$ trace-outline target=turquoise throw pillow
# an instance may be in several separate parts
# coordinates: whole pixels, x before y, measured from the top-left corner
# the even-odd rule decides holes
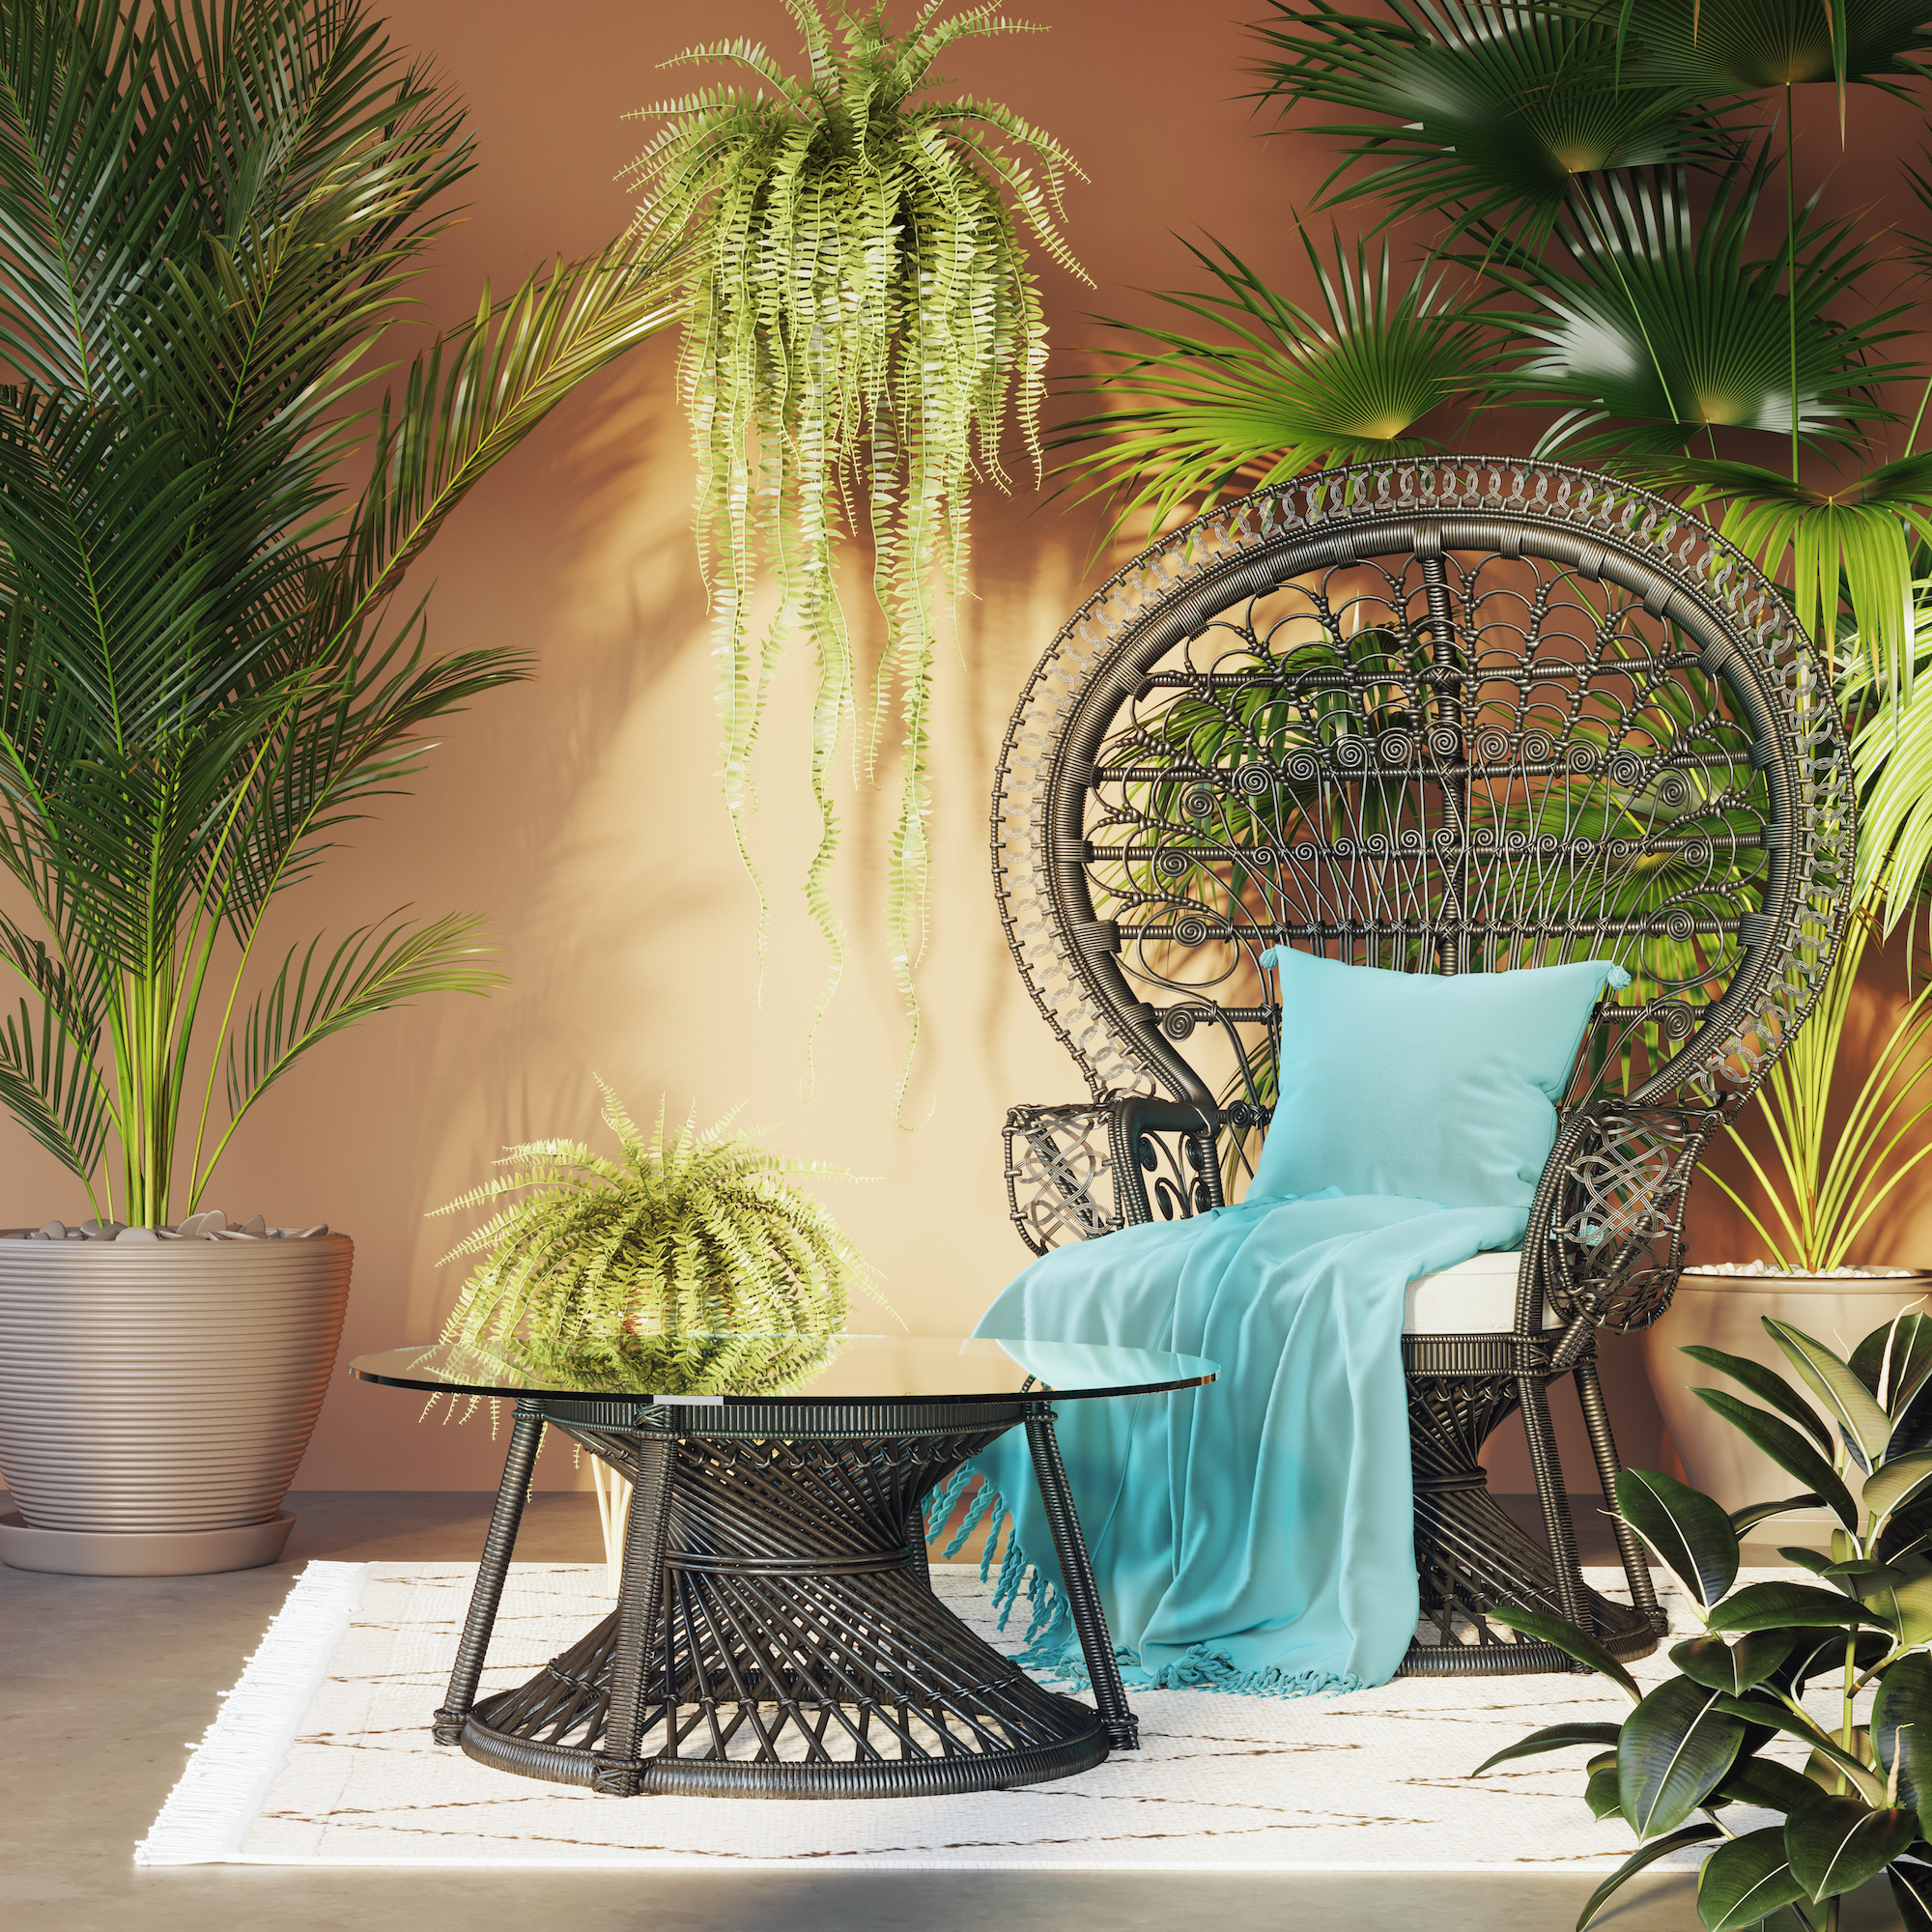
[[[1282,1015],[1279,1096],[1248,1196],[1305,1196],[1331,1185],[1346,1195],[1395,1195],[1433,1202],[1447,1208],[1529,1206],[1557,1130],[1555,1106],[1568,1083],[1585,1026],[1605,983],[1624,987],[1630,977],[1608,960],[1449,977],[1357,967],[1277,947],[1262,956],[1279,975]]]

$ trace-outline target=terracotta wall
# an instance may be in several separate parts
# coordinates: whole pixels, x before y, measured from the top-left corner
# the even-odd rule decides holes
[[[387,1017],[324,1048],[264,1103],[212,1198],[237,1211],[344,1228],[359,1244],[345,1354],[432,1336],[456,1289],[455,1271],[437,1269],[451,1230],[424,1213],[479,1179],[506,1142],[593,1129],[599,1073],[644,1112],[658,1103],[773,1124],[777,1146],[874,1178],[827,1191],[914,1329],[969,1325],[1022,1258],[1005,1216],[997,1128],[1011,1100],[1077,1098],[1079,1087],[1011,974],[987,884],[984,798],[1000,734],[1019,682],[1098,569],[1091,520],[1034,498],[982,505],[974,603],[960,646],[939,666],[931,938],[921,982],[927,1010],[905,1133],[892,1123],[894,1074],[903,1037],[876,923],[889,794],[852,797],[840,895],[855,930],[855,967],[821,1035],[817,1091],[801,1099],[802,1037],[825,967],[795,889],[804,869],[804,669],[791,663],[769,729],[757,850],[775,895],[762,993],[753,947],[754,900],[734,860],[715,784],[709,646],[686,521],[692,476],[665,343],[639,355],[562,414],[479,492],[432,554],[434,638],[447,648],[507,642],[537,654],[538,677],[451,723],[414,799],[391,803],[279,916],[290,940],[405,905],[489,913],[513,984],[488,1002],[443,1000]],[[1264,137],[1241,95],[1250,41],[1223,10],[1177,9],[1166,0],[1033,0],[1046,36],[958,49],[948,70],[1060,135],[1092,177],[1070,199],[1070,234],[1097,287],[1041,270],[1058,343],[1093,336],[1086,313],[1146,314],[1140,288],[1186,283],[1191,267],[1176,236],[1212,234],[1293,287],[1306,278],[1291,220],[1327,171],[1320,142]],[[435,53],[470,103],[480,155],[469,218],[445,242],[429,313],[463,314],[486,275],[502,288],[554,251],[588,251],[625,224],[629,205],[613,178],[643,138],[624,113],[689,82],[653,65],[702,38],[767,37],[788,62],[795,50],[778,0],[556,0],[542,10],[502,0],[394,0],[393,33]],[[425,1423],[409,1396],[341,1381],[327,1407],[298,1488],[489,1488],[500,1454],[485,1426]],[[0,1217],[17,1224],[74,1209],[72,1190],[6,1127]],[[1610,1378],[1632,1461],[1656,1462],[1662,1431],[1631,1348],[1610,1345]],[[1505,1442],[1495,1456],[1499,1488],[1527,1489],[1526,1459]],[[553,1450],[540,1483],[588,1483]],[[1487,425],[1492,445],[1515,445],[1521,424]],[[1826,132],[1830,102],[1821,95],[1804,110]],[[1589,1466],[1571,1434],[1572,1488]]]

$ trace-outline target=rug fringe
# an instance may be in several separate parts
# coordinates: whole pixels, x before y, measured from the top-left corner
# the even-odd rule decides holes
[[[158,1866],[219,1861],[238,1853],[282,1766],[316,1692],[327,1678],[336,1645],[350,1624],[374,1564],[312,1561],[303,1572],[214,1718],[147,1835],[134,1849],[136,1865]]]

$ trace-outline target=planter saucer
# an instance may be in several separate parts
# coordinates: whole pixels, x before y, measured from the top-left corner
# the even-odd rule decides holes
[[[0,1516],[0,1563],[17,1569],[71,1575],[113,1577],[157,1577],[212,1574],[267,1566],[280,1559],[296,1519],[285,1512],[265,1522],[200,1531],[123,1532],[53,1530],[29,1526],[17,1511]]]

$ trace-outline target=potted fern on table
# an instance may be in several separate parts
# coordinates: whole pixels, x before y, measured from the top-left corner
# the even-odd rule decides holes
[[[0,860],[11,883],[0,937],[17,1004],[0,1014],[0,1103],[73,1179],[40,1229],[0,1240],[0,1461],[19,1512],[0,1525],[0,1557],[26,1568],[173,1575],[273,1561],[293,1520],[278,1510],[320,1407],[344,1312],[352,1247],[305,1202],[306,1227],[234,1226],[207,1204],[211,1174],[257,1100],[325,1037],[401,1002],[493,984],[473,919],[383,920],[265,958],[264,918],[374,796],[395,793],[421,765],[425,724],[523,673],[518,656],[496,648],[432,656],[420,609],[393,606],[405,574],[469,490],[581,384],[679,312],[675,250],[560,263],[426,343],[385,388],[387,345],[472,155],[460,108],[421,64],[406,61],[355,0],[59,1],[0,10]]]
[[[823,1365],[844,1325],[854,1285],[872,1294],[865,1264],[821,1204],[791,1182],[791,1176],[850,1179],[840,1170],[784,1159],[725,1121],[700,1131],[694,1117],[667,1135],[663,1107],[647,1139],[606,1085],[603,1122],[619,1143],[614,1160],[575,1140],[549,1139],[511,1148],[499,1164],[512,1169],[435,1211],[449,1214],[509,1202],[457,1243],[445,1260],[481,1255],[445,1324],[442,1341],[485,1374],[496,1364],[613,1393],[777,1392]],[[631,1485],[614,1468],[593,1458],[592,1468],[612,1588],[617,1575]]]

